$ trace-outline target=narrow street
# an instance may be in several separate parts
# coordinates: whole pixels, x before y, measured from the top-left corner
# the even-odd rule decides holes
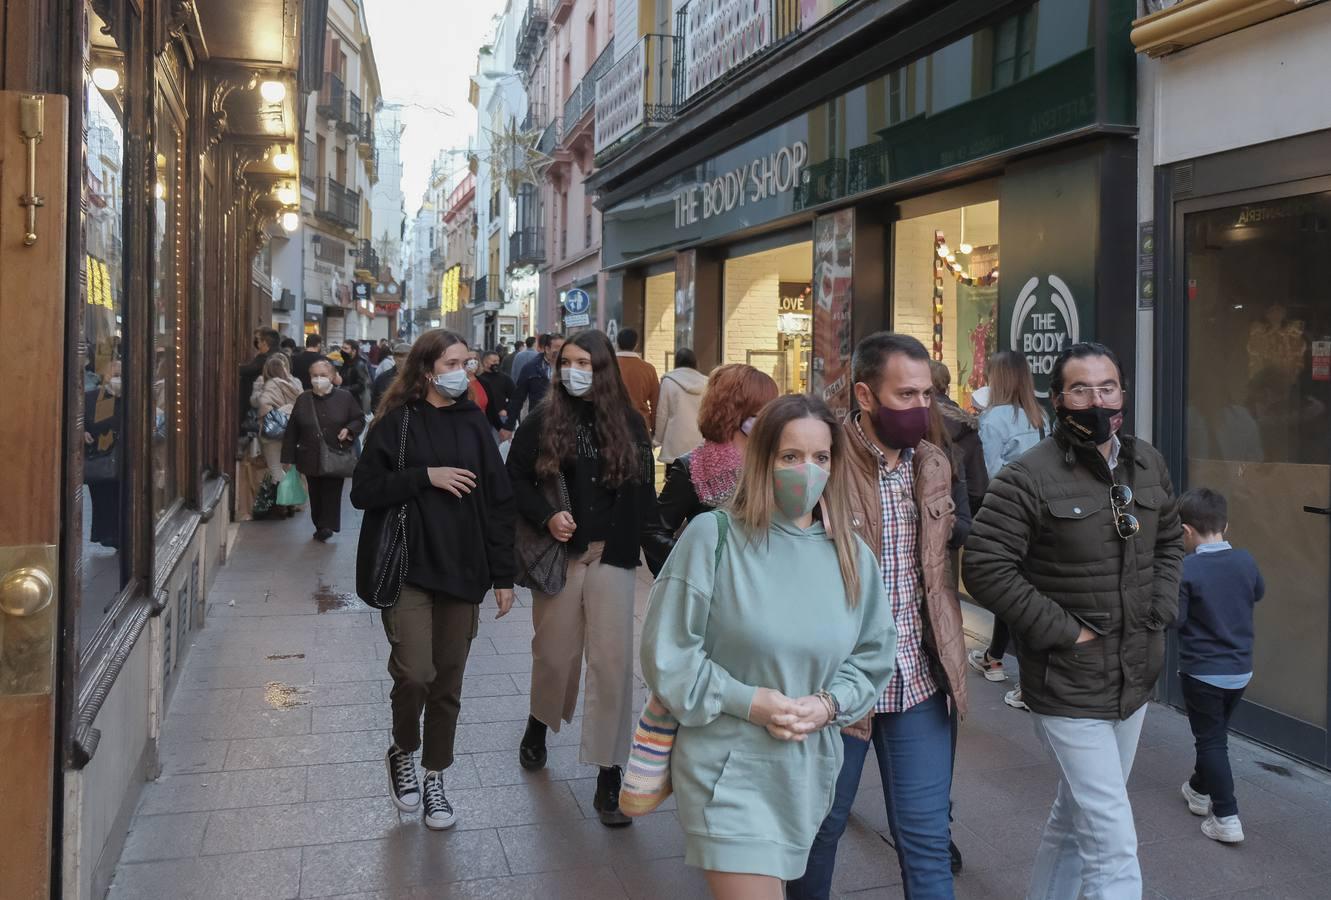
[[[450,833],[429,833],[418,816],[399,815],[388,800],[383,758],[388,739],[386,643],[376,617],[352,594],[358,513],[346,506],[343,533],[326,545],[312,542],[307,518],[241,524],[232,555],[207,594],[208,623],[196,633],[166,718],[160,745],[161,776],[145,785],[111,889],[111,898],[491,898],[687,898],[707,896],[702,877],[683,863],[683,843],[673,804],[619,832],[601,827],[590,806],[596,770],[577,762],[578,720],[551,739],[549,766],[539,773],[523,772],[515,756],[527,712],[531,611],[528,593],[502,622],[489,605],[468,665],[456,763],[446,774],[446,788],[460,820]],[[1177,899],[1199,897],[1323,898],[1331,875],[1331,780],[1240,739],[1230,746],[1248,841],[1236,848],[1204,838],[1177,792],[1193,761],[1187,722],[1173,710],[1158,705],[1149,712],[1131,783],[1148,897]],[[967,866],[956,882],[958,897],[992,900],[1022,896],[1056,781],[1024,714],[1003,706],[1003,686],[972,676],[972,713],[962,727],[954,787],[955,837]],[[844,896],[877,900],[902,897],[894,852],[881,837],[888,828],[876,768],[870,764],[838,860],[835,887]],[[639,622],[650,588],[643,569],[638,588]]]

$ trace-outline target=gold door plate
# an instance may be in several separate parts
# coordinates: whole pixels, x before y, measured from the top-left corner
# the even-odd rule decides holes
[[[54,545],[32,545],[0,548],[0,607],[0,695],[14,695],[46,693],[52,691],[58,605],[55,600],[55,585],[58,581],[58,548]]]

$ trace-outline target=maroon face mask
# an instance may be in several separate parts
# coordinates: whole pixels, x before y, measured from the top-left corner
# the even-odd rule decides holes
[[[898,410],[879,405],[872,417],[874,429],[881,441],[890,448],[901,450],[912,448],[918,445],[928,432],[930,420],[930,408],[926,406]]]

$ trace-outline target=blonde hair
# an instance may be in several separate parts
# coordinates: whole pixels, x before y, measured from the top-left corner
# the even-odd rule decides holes
[[[768,404],[759,415],[748,440],[737,489],[729,507],[730,514],[750,536],[766,535],[771,526],[775,505],[773,472],[784,428],[792,421],[810,418],[826,423],[832,438],[832,460],[830,476],[820,504],[824,528],[834,544],[848,605],[853,608],[857,605],[860,588],[857,536],[851,527],[849,495],[849,457],[843,428],[824,403],[812,395],[796,394],[781,397]]]
[[[291,373],[289,363],[284,353],[276,353],[269,357],[266,361],[264,365],[262,374],[265,379],[279,378],[284,379],[290,377]]]
[[[1018,351],[1000,351],[990,356],[986,374],[990,392],[988,408],[992,409],[1004,405],[1012,405],[1014,422],[1023,410],[1031,427],[1037,429],[1043,427],[1045,420],[1044,413],[1035,394],[1033,379],[1025,356]]]

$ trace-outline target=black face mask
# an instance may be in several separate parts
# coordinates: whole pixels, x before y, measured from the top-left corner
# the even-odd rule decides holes
[[[1059,420],[1072,436],[1081,440],[1086,440],[1098,446],[1108,442],[1122,424],[1122,408],[1109,408],[1101,406],[1093,406],[1082,409],[1061,408],[1058,412]]]

